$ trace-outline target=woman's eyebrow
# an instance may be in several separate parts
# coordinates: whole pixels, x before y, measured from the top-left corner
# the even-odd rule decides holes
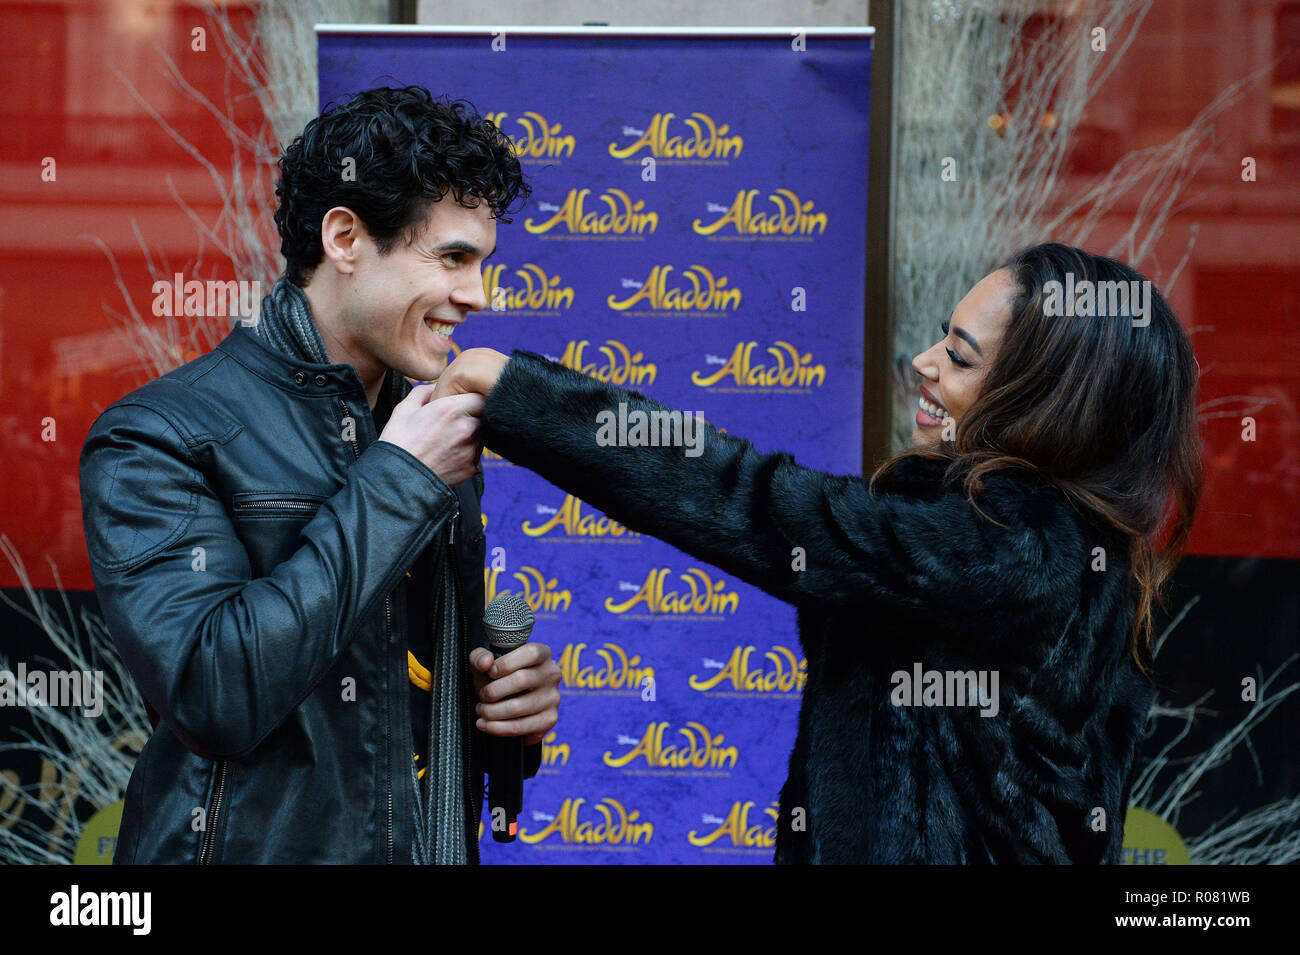
[[[970,344],[981,357],[983,357],[983,352],[975,338],[970,333],[963,329],[952,326],[952,332]]]

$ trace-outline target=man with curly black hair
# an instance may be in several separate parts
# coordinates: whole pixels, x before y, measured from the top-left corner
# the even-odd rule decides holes
[[[96,589],[111,634],[148,707],[154,729],[130,777],[115,863],[477,863],[486,747],[489,738],[523,738],[527,776],[537,773],[542,738],[557,722],[559,671],[544,644],[531,642],[494,662],[482,632],[484,539],[478,395],[432,400],[432,380],[446,368],[454,328],[487,305],[480,266],[496,249],[496,224],[529,190],[507,137],[464,102],[437,101],[422,87],[368,90],[310,121],[281,157],[275,218],[286,266],[251,327],[237,326],[213,351],[133,391],[103,412],[90,430],[80,461],[83,514]]]

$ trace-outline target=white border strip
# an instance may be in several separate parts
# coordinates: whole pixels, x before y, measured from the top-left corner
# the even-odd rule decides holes
[[[444,26],[401,24],[376,25],[318,24],[313,27],[318,34],[409,34],[432,35],[489,35],[503,31],[509,34],[536,35],[630,35],[649,36],[653,35],[730,36],[778,36],[789,37],[797,32],[812,36],[846,36],[853,37],[872,36],[876,32],[874,27],[717,27],[661,27],[639,26],[618,27],[594,26]]]

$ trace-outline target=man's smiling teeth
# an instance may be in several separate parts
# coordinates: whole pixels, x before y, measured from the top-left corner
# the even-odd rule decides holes
[[[445,338],[451,339],[455,328],[455,323],[438,322],[426,319],[426,324],[437,334]]]
[[[919,398],[919,407],[932,417],[941,421],[947,416],[947,411],[941,407],[929,401],[923,396]]]

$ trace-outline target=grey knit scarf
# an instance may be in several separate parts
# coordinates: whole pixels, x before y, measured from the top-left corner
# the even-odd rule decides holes
[[[428,620],[436,629],[427,753],[427,791],[423,791],[412,760],[409,765],[415,792],[413,859],[416,864],[467,864],[466,838],[467,815],[464,796],[465,742],[470,733],[461,720],[466,719],[464,666],[466,658],[459,620],[456,585],[449,558],[435,560],[435,575],[441,582],[430,593]],[[311,312],[309,300],[298,286],[282,277],[262,300],[259,320],[248,329],[271,349],[308,363],[332,364]],[[390,370],[389,409],[404,397],[403,377]],[[410,718],[404,708],[402,718]]]

